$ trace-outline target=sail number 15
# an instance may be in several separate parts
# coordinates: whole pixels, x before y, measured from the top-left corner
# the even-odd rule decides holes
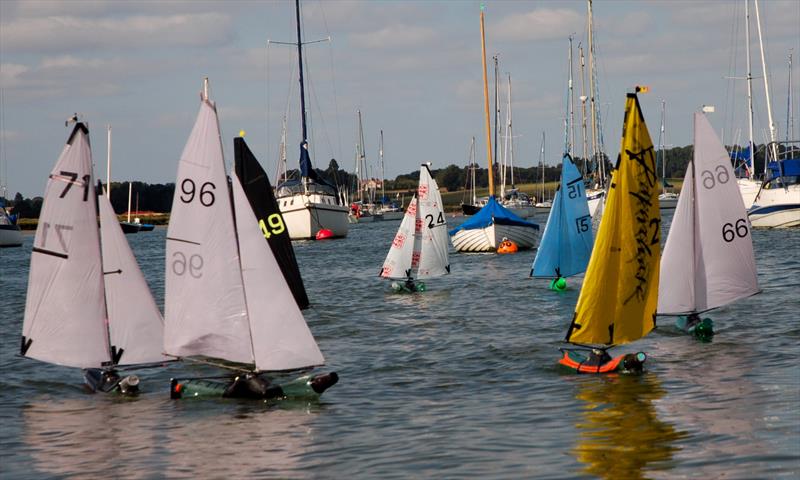
[[[259,220],[259,225],[263,234],[266,239],[268,239],[273,235],[277,235],[282,233],[286,231],[285,225],[280,214],[274,213],[267,217],[266,223],[263,218]]]

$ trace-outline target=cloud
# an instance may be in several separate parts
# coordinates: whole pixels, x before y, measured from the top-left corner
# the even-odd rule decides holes
[[[494,36],[500,39],[517,40],[539,40],[562,39],[571,32],[581,31],[585,24],[585,15],[581,12],[569,9],[554,9],[543,8],[524,13],[520,13],[505,17],[490,28]]]
[[[232,38],[231,20],[227,15],[215,13],[162,16],[135,15],[121,19],[111,18],[94,19],[69,16],[53,16],[42,18],[24,18],[3,26],[3,49],[7,52],[57,53],[107,49],[125,50],[155,47],[159,49],[178,46],[183,47],[197,47],[216,46],[230,42]]]
[[[391,25],[379,30],[365,33],[355,33],[350,35],[350,43],[355,47],[379,49],[417,47],[432,44],[437,37],[437,32],[432,28],[410,25],[401,24],[399,25]]]

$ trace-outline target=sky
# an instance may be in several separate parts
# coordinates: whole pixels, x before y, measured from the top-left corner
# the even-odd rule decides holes
[[[106,179],[107,124],[112,128],[112,181],[174,182],[178,160],[196,117],[203,77],[210,78],[211,98],[217,103],[227,163],[232,160],[232,139],[242,129],[251,148],[275,181],[283,116],[287,116],[288,168],[297,168],[300,138],[296,48],[273,42],[295,42],[294,2],[285,0],[165,1],[1,0],[0,5],[1,185],[30,198],[42,194],[49,174],[70,132],[63,122],[77,111],[90,128],[96,177]],[[324,40],[304,47],[311,148],[315,166],[324,169],[334,157],[341,167],[353,172],[358,129],[357,110],[362,112],[366,155],[374,176],[380,176],[377,139],[383,130],[385,177],[392,179],[431,161],[434,168],[468,164],[470,137],[476,136],[477,162],[486,166],[479,1],[382,1],[308,0],[301,3],[304,41]],[[662,103],[666,106],[665,142],[669,147],[692,144],[692,113],[707,104],[717,107],[710,120],[726,144],[746,141],[746,81],[725,77],[745,77],[744,4],[743,0],[595,1],[593,5],[598,72],[598,98],[605,149],[612,158],[617,156],[626,91],[643,84],[651,91],[639,97],[653,141],[658,145]],[[495,1],[485,1],[487,55],[499,57],[501,108],[506,111],[507,75],[511,75],[515,167],[538,166],[544,131],[546,164],[557,165],[563,152],[567,94],[569,35],[573,34],[576,153],[581,155],[578,43],[586,47],[586,1]],[[762,0],[759,4],[774,117],[780,139],[786,136],[789,69],[788,56],[792,48],[795,139],[800,131],[800,1]],[[750,5],[756,142],[763,142],[768,123],[754,8]]]

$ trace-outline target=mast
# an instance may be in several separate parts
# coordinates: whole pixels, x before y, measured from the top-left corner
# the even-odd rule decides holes
[[[383,132],[381,128],[380,133],[380,140],[379,153],[381,165],[381,188],[382,194],[381,199],[381,203],[383,203],[385,198],[385,174],[383,142]]]
[[[750,40],[749,0],[745,0],[746,36],[746,52],[747,72],[746,76],[748,99],[748,107],[749,147],[750,167],[748,170],[748,175],[751,180],[755,175],[754,151],[753,118],[752,78],[751,65]]]
[[[572,158],[573,154],[573,150],[575,142],[574,119],[574,101],[573,78],[573,49],[572,45],[573,35],[569,34],[569,50],[568,54],[569,68],[569,81],[568,79],[569,96],[568,100],[569,106],[568,108],[569,112],[569,120],[570,142],[568,152]]]
[[[507,133],[509,140],[509,147],[507,148],[509,157],[510,164],[511,180],[511,184],[512,190],[514,187],[514,177],[513,150],[513,141],[512,118],[511,95],[511,77],[509,72],[508,77],[508,118]]]
[[[491,136],[490,114],[489,109],[488,86],[485,39],[484,14],[484,5],[481,6],[480,20],[481,36],[482,58],[483,73],[484,93],[485,115],[485,120],[487,143],[487,149],[489,193],[490,197],[494,196],[494,187],[493,164]]]
[[[471,177],[472,185],[472,205],[475,205],[477,203],[476,192],[476,175],[475,152],[475,139],[474,135],[471,139],[470,154]]]
[[[794,118],[793,113],[792,90],[792,49],[790,49],[788,63],[789,74],[788,78],[787,91],[788,89],[787,98],[787,122],[786,141],[788,142],[794,135]]]
[[[545,198],[545,139],[545,133],[543,130],[542,135],[542,140],[540,152],[540,161],[542,168],[542,193],[540,202],[544,202]]]
[[[130,222],[131,218],[131,207],[132,187],[132,183],[133,182],[129,181],[128,203],[127,216],[127,222]]]
[[[111,159],[111,126],[107,124],[107,173],[106,192],[106,196],[110,201],[110,181]]]
[[[510,124],[511,126],[510,109],[511,96],[510,86],[510,73],[508,77],[507,105],[506,116],[506,126],[505,135],[503,135],[504,142],[502,170],[501,198],[505,198],[505,189],[507,177],[507,169],[509,158]],[[512,178],[513,176],[513,169],[512,171]]]
[[[770,134],[770,143],[773,156],[772,157],[776,162],[778,158],[777,146],[775,143],[777,139],[777,129],[773,117],[771,105],[771,100],[768,76],[765,59],[762,32],[760,20],[758,0],[754,0],[756,15],[757,28],[759,41],[759,45],[761,57],[762,71],[764,82]],[[764,173],[767,174],[767,160],[765,157],[764,168]]]
[[[590,97],[591,130],[592,144],[592,157],[596,160],[598,167],[595,173],[600,176],[601,187],[604,183],[601,168],[601,160],[598,156],[596,114],[595,89],[594,78],[594,58],[593,35],[592,0],[587,0],[588,10],[588,42]]]
[[[296,8],[296,22],[297,40],[298,58],[299,74],[301,118],[302,130],[302,141],[307,143],[307,126],[306,119],[305,98],[303,74],[302,43],[301,37],[300,14],[299,0],[295,0]]]
[[[494,129],[494,160],[499,162],[498,151],[499,145],[498,138],[498,134],[500,115],[499,99],[498,76],[499,65],[498,60],[498,55],[493,55],[494,69],[494,104],[495,108]],[[503,176],[503,181],[505,180]]]
[[[585,94],[585,59],[582,45],[579,43],[578,47],[579,51],[581,75],[581,95],[579,98],[581,102],[582,114],[582,132],[583,170],[582,172],[585,176],[587,169],[588,147],[586,116],[586,103],[587,97]]]
[[[665,149],[664,151],[666,140],[665,135],[665,100],[662,99],[661,122],[660,132],[659,137],[659,149],[661,158],[662,168],[662,193],[666,193],[666,185],[665,154]],[[693,166],[694,169],[694,163]]]
[[[359,137],[357,147],[357,163],[360,168],[361,175],[359,179],[359,198],[363,206],[363,193],[366,183],[363,178],[367,175],[364,147],[364,142],[362,120],[360,108],[359,110],[357,110],[359,130]]]

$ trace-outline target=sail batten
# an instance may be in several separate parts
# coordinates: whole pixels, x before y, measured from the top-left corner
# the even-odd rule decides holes
[[[719,140],[705,115],[701,113],[694,113],[694,155],[685,175],[684,182],[662,256],[658,314],[673,315],[703,312],[726,305],[735,301],[758,293],[757,275],[748,218],[727,152]]]
[[[591,255],[593,240],[591,219],[582,176],[567,153],[562,160],[561,187],[557,190],[544,232],[532,266],[531,276],[545,278],[568,277],[585,271]]]
[[[618,166],[613,173],[608,197],[572,322],[565,340],[574,343],[605,345],[617,345],[632,342],[644,336],[654,328],[658,290],[660,246],[660,218],[654,149],[636,94],[628,94]]]

